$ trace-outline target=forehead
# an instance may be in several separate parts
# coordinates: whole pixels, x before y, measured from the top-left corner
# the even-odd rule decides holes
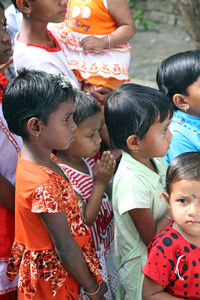
[[[83,121],[78,125],[78,128],[82,129],[80,130],[85,130],[99,128],[101,125],[101,112],[98,112],[93,115],[89,117]]]

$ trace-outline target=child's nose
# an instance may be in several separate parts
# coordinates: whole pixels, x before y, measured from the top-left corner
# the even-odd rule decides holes
[[[70,127],[72,131],[75,131],[77,128],[77,126],[73,119],[73,115],[71,118]]]
[[[173,137],[173,136],[170,130],[168,128],[169,134],[169,139],[170,141]]]

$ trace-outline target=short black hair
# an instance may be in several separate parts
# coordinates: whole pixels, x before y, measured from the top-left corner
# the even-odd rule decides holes
[[[46,125],[49,115],[57,108],[60,103],[67,101],[74,101],[75,95],[71,85],[62,86],[63,77],[59,75],[54,75],[41,71],[22,69],[24,70],[18,71],[18,75],[9,81],[4,90],[2,107],[4,116],[8,124],[9,130],[27,140],[26,124],[29,119],[36,116],[40,121],[41,119]]]
[[[74,122],[78,125],[85,120],[90,117],[99,112],[101,112],[101,110],[98,104],[94,98],[88,94],[87,95],[84,91],[80,91],[76,90],[75,95],[75,107],[74,114],[73,119],[74,117]]]
[[[161,92],[165,94],[169,97],[172,102],[174,94],[179,93],[185,95],[189,95],[187,90],[189,86],[195,82],[200,75],[200,50],[189,50],[191,51],[181,52],[173,55],[163,60],[158,68],[156,78],[158,87]]]
[[[166,177],[166,190],[168,194],[170,194],[172,185],[176,182],[182,180],[195,180],[200,181],[200,152],[186,152],[179,155],[171,161],[171,162],[168,167]]]
[[[0,0],[0,8],[2,8],[4,10],[5,9],[3,4]]]
[[[172,118],[173,112],[173,108],[171,103],[165,95],[161,94],[158,90],[148,87],[131,83],[127,83],[120,86],[113,91],[111,95],[106,102],[104,111],[106,123],[110,139],[110,143],[111,147],[119,149],[127,149],[127,138],[133,134],[137,135],[141,140],[147,132],[151,125],[159,118],[160,122],[164,121],[169,114]]]

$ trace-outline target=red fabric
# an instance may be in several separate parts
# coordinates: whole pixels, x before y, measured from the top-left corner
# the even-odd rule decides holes
[[[14,239],[14,213],[11,212],[7,209],[1,205],[0,206],[0,250],[0,261],[10,258],[9,257],[11,249]]]
[[[156,282],[160,285],[165,288],[168,293],[174,296],[179,297],[182,299],[200,299],[200,293],[199,289],[200,285],[200,248],[190,243],[186,240],[173,228],[171,223],[168,227],[155,237],[148,247],[148,259],[145,265],[142,270],[142,273]]]
[[[7,76],[5,76],[0,73],[0,103],[2,103],[2,101],[3,91],[8,82],[7,78],[5,77]]]
[[[17,291],[14,291],[7,294],[3,295],[0,295],[0,300],[17,300]]]

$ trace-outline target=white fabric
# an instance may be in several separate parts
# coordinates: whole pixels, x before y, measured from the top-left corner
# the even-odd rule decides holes
[[[15,147],[9,139],[4,130],[0,127],[0,173],[5,177],[13,184],[15,183],[15,171],[18,155],[18,153]],[[12,136],[13,136],[19,147],[20,149],[22,146],[22,138],[13,134]],[[0,102],[0,119],[7,128],[7,124],[5,119],[4,118],[2,110],[2,105]]]
[[[67,78],[72,84],[74,88],[80,88],[80,85],[74,73],[69,66],[62,50],[58,51],[48,51],[44,48],[32,45],[28,46],[24,43],[18,41],[16,35],[15,42],[15,46],[13,56],[14,63],[14,67],[16,72],[23,68],[39,70],[54,74],[61,74]],[[51,31],[55,37],[54,32]]]
[[[0,262],[0,295],[5,294],[12,291],[12,290],[16,290],[18,276],[17,275],[13,281],[11,281],[9,280],[6,273],[7,267],[7,262]]]

